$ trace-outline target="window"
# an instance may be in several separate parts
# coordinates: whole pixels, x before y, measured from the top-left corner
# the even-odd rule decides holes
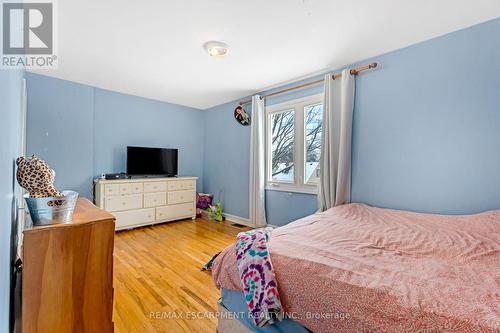
[[[290,183],[294,183],[295,143],[295,112],[293,109],[272,113],[270,114],[271,132],[272,137],[271,146],[271,173],[270,177],[272,181],[278,181]]]
[[[321,146],[322,123],[323,113],[323,104],[315,104],[313,105],[309,105],[304,108],[305,134],[305,183],[318,183],[319,181]]]
[[[311,193],[317,193],[317,185],[319,181],[322,121],[323,112],[322,95],[316,95],[266,107],[267,145],[267,161],[266,166],[267,182],[266,189]]]

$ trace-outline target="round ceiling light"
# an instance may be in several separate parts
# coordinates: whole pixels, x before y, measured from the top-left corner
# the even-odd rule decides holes
[[[229,46],[226,44],[222,42],[216,41],[211,41],[204,44],[204,47],[210,56],[217,57],[222,57],[227,55],[229,50]]]

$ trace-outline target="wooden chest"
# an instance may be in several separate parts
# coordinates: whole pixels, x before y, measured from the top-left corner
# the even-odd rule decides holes
[[[25,228],[22,252],[23,267],[22,272],[22,331],[26,333],[91,332],[113,332],[112,314],[113,310],[113,254],[115,223],[114,216],[98,208],[86,199],[78,199],[72,222],[68,224],[58,224]]]

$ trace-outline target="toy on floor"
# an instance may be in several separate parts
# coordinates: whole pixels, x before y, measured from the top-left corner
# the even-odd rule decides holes
[[[201,217],[202,215],[202,210],[206,210],[212,204],[213,198],[213,194],[205,193],[198,192],[196,195],[196,199],[197,217]]]
[[[209,205],[208,210],[207,208],[208,213],[208,217],[210,220],[214,220],[219,222],[223,221],[222,210],[222,205],[220,201],[213,205]]]

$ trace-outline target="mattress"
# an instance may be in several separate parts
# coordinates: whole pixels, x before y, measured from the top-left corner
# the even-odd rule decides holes
[[[376,208],[360,204],[348,204],[310,216],[274,230],[268,245],[284,311],[294,315],[293,320],[314,332],[356,332],[360,331],[409,332],[433,331],[448,332],[498,332],[500,328],[500,211],[464,216],[432,215]],[[212,274],[217,287],[238,291],[242,290],[236,266],[235,249],[233,245],[225,249],[214,262]]]
[[[247,328],[252,332],[263,333],[309,333],[309,331],[300,324],[290,319],[285,319],[281,322],[260,328],[253,325],[252,319],[250,318],[249,313],[243,292],[226,289],[221,289],[221,302],[223,306],[234,314],[234,318],[238,320]]]

